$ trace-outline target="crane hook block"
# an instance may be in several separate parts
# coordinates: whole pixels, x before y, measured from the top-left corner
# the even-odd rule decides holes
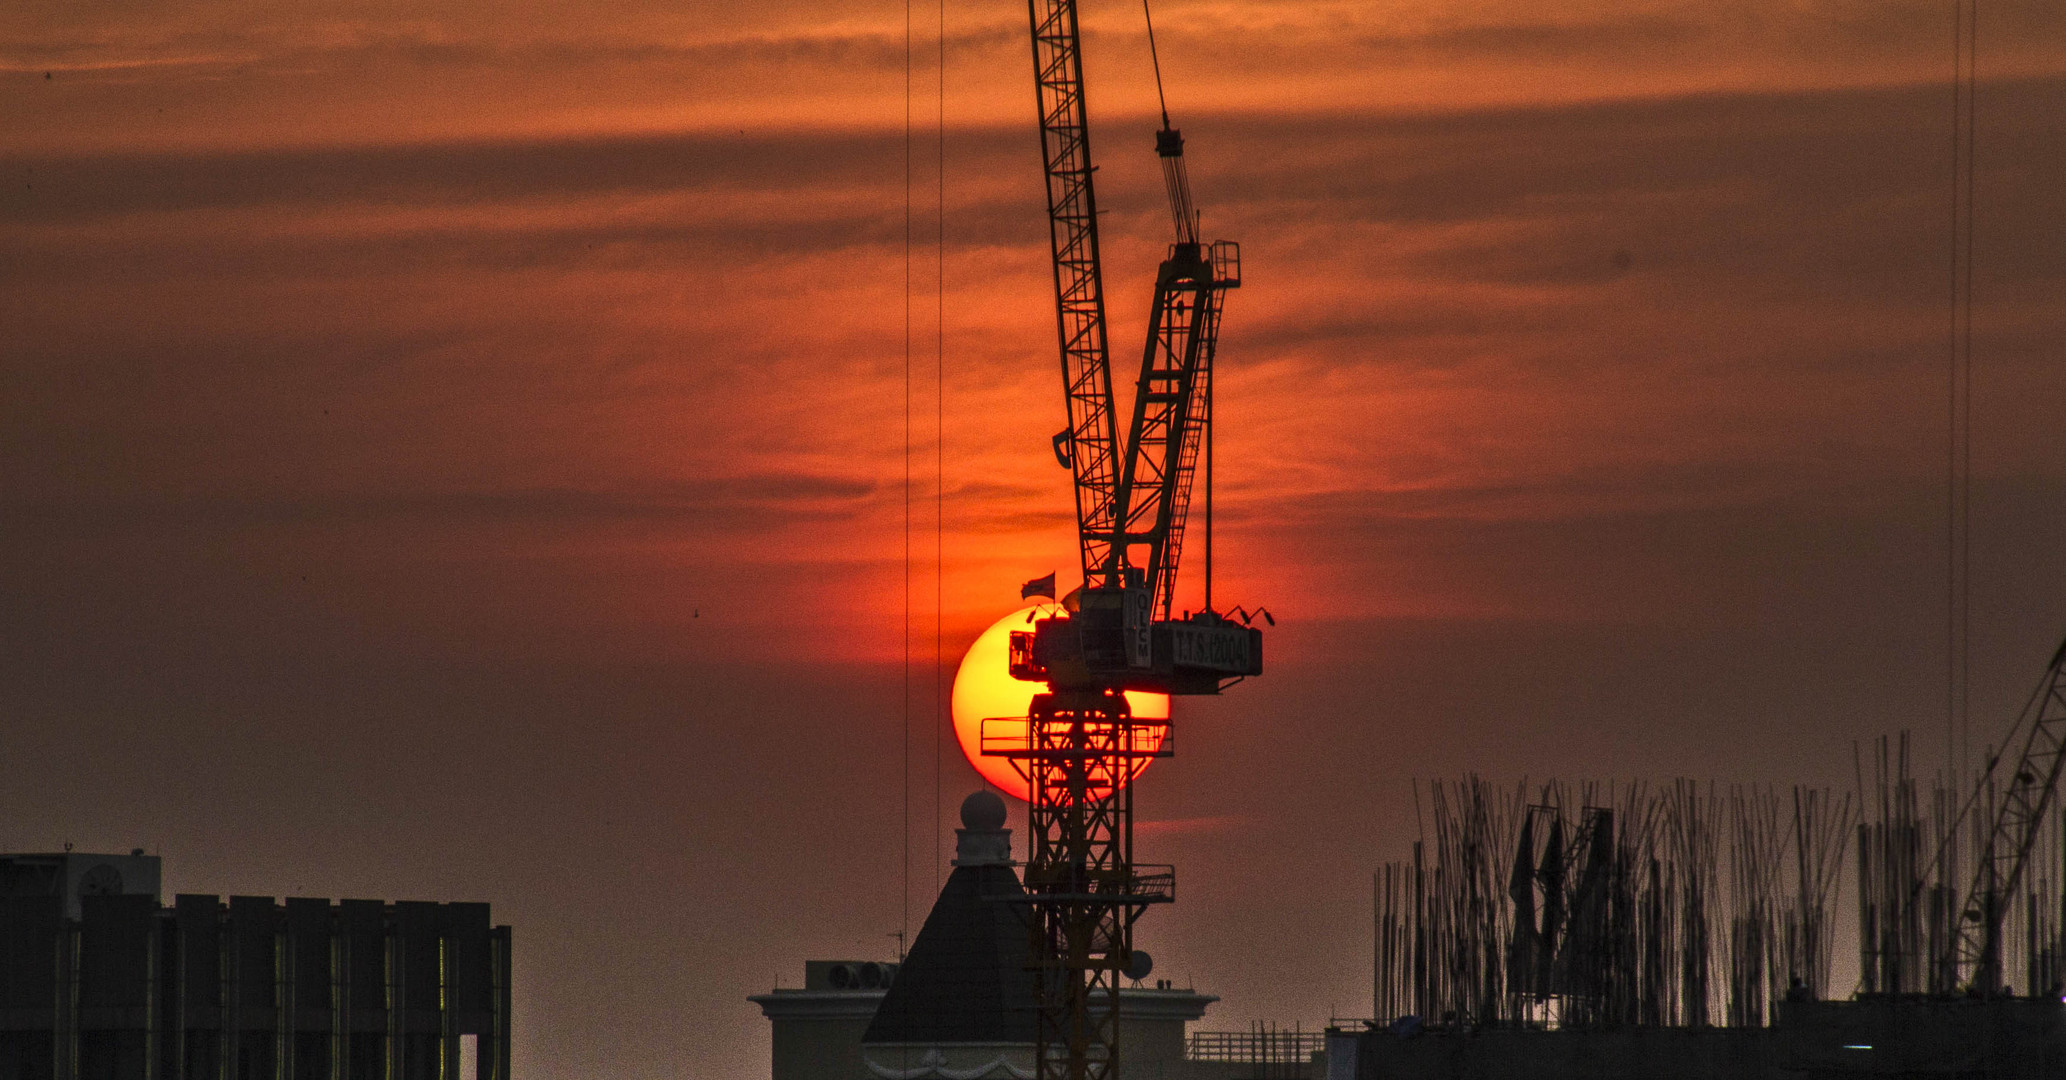
[[[1057,461],[1064,468],[1073,468],[1073,446],[1072,431],[1065,429],[1053,437],[1052,442],[1053,450]]]

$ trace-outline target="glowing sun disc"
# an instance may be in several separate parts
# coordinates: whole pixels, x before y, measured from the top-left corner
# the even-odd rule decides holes
[[[982,633],[969,648],[957,670],[951,694],[951,712],[958,744],[967,760],[984,779],[1004,793],[1024,801],[1030,797],[1029,782],[1018,774],[1009,759],[981,754],[984,719],[1026,717],[1033,696],[1047,689],[1043,684],[1013,679],[1009,673],[1009,635],[1015,631],[1031,631],[1033,619],[1054,616],[1062,611],[1054,604],[1041,604],[1020,609],[1003,617]],[[1135,717],[1162,719],[1169,717],[1169,697],[1162,694],[1129,690],[1125,695]],[[1141,758],[1131,775],[1137,777],[1152,759]],[[1000,725],[992,723],[993,742],[1001,734]]]

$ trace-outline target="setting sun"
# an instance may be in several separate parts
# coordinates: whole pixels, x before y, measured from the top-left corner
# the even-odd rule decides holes
[[[1041,684],[1015,679],[1008,672],[1009,635],[1015,630],[1030,630],[1033,620],[1062,613],[1058,604],[1039,604],[1013,611],[987,628],[969,648],[957,671],[952,690],[951,707],[957,741],[965,757],[983,778],[1004,793],[1025,801],[1030,795],[1028,781],[1013,769],[1011,760],[980,753],[984,719],[1017,718],[1024,720],[1033,696],[1044,688]],[[1163,694],[1130,691],[1125,695],[1135,717],[1165,720],[1169,715],[1169,698]],[[1151,759],[1141,758],[1133,774],[1136,778]],[[999,735],[998,725],[993,724],[992,739]],[[1015,729],[1023,732],[1023,721]]]

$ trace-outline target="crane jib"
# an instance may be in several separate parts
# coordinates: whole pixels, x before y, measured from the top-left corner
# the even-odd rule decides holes
[[[1029,7],[1043,166],[1047,189],[1058,338],[1068,425],[1054,440],[1055,459],[1073,473],[1080,565],[1087,588],[1126,586],[1129,572],[1144,572],[1152,603],[1151,620],[1170,617],[1192,483],[1209,417],[1210,377],[1224,290],[1240,285],[1238,246],[1225,242],[1203,245],[1197,239],[1197,212],[1190,193],[1181,133],[1165,125],[1156,138],[1178,238],[1159,273],[1131,420],[1124,434],[1117,429],[1100,261],[1097,208],[1076,8],[1074,0],[1031,0]]]
[[[1120,456],[1114,416],[1099,249],[1095,189],[1089,142],[1076,11],[1073,0],[1039,0],[1029,5],[1043,164],[1047,188],[1058,335],[1068,426],[1055,442],[1057,457],[1073,471],[1081,566],[1086,582],[1110,562],[1113,535],[1120,508],[1116,497]]]

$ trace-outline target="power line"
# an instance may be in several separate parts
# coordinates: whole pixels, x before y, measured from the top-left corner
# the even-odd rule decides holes
[[[1947,756],[1956,776],[1970,774],[1970,675],[1972,422],[1972,324],[1977,0],[1954,0],[1954,38],[1949,326],[1947,377],[1946,523]]]
[[[944,341],[945,131],[945,79],[946,71],[945,0],[937,0],[938,35],[936,116],[935,351],[936,356],[935,463],[935,605],[933,750],[934,754],[934,837],[935,893],[942,887],[939,853],[942,841],[943,727],[946,715],[944,633],[944,406],[945,384]]]
[[[903,240],[904,286],[903,322],[904,336],[903,622],[903,716],[902,739],[903,761],[902,887],[900,933],[908,933],[910,921],[911,822],[912,616],[912,381],[912,257],[913,137],[912,0],[905,1],[904,160],[904,233]]]

